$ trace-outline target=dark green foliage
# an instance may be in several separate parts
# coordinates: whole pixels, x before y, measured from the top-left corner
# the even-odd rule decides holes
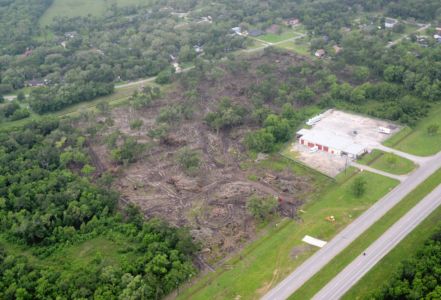
[[[367,183],[365,179],[361,177],[357,177],[354,181],[351,186],[352,193],[357,197],[360,197],[365,194],[366,190],[366,185]]]
[[[243,123],[244,118],[246,111],[243,107],[236,105],[232,104],[230,98],[221,99],[217,109],[215,112],[211,112],[206,115],[205,120],[210,127],[217,130],[217,131],[239,125]]]
[[[172,78],[173,74],[171,70],[170,69],[166,69],[166,70],[161,71],[157,76],[155,80],[156,83],[161,84],[167,84],[172,82]]]
[[[0,216],[1,238],[7,240],[9,244],[25,244],[30,253],[42,258],[52,255],[56,250],[97,237],[107,237],[121,243],[130,243],[124,251],[126,259],[105,263],[106,258],[97,253],[87,267],[70,265],[69,260],[63,261],[62,265],[36,263],[17,253],[8,250],[0,245],[0,299],[79,299],[154,299],[164,296],[196,272],[189,257],[197,250],[186,230],[172,228],[157,220],[144,221],[140,212],[131,205],[127,211],[125,221],[116,211],[118,195],[106,187],[97,186],[84,177],[83,173],[90,174],[95,170],[89,163],[83,139],[67,124],[62,125],[55,121],[47,120],[39,123],[32,123],[20,130],[0,134]],[[127,147],[132,148],[130,141],[126,140]]]
[[[84,101],[91,100],[99,96],[107,95],[113,92],[114,87],[113,83],[87,82],[76,82],[68,85],[36,88],[31,93],[29,99],[29,103],[32,110],[40,114],[56,111],[70,105]]]
[[[200,162],[200,157],[199,159],[200,154],[198,152],[190,150],[189,148],[183,148],[178,152],[177,156],[177,160],[179,164],[184,170],[186,172],[189,174],[194,174],[197,170],[199,168]]]
[[[441,274],[439,271],[441,267],[441,229],[428,241],[427,241],[415,257],[406,259],[402,263],[392,278],[382,287],[371,295],[373,299],[441,299]]]
[[[248,149],[258,152],[268,153],[273,152],[276,146],[276,142],[274,137],[271,133],[264,129],[260,129],[260,130],[250,133],[246,136],[245,141],[246,146],[247,145]]]
[[[256,218],[260,220],[267,220],[272,215],[276,213],[276,210],[278,205],[278,201],[274,197],[270,197],[264,198],[256,196],[252,196],[247,200],[246,207],[249,213]]]
[[[10,120],[10,121],[22,119],[27,117],[31,114],[30,113],[27,108],[21,108],[20,104],[19,103],[15,101],[11,101],[2,105],[0,105],[0,120],[3,119]]]
[[[131,137],[126,137],[124,141],[121,146],[117,147],[117,149],[112,150],[112,158],[117,162],[126,164],[128,163],[132,163],[138,160],[146,149],[146,145],[138,143],[135,139]]]
[[[427,129],[427,133],[432,136],[437,135],[439,131],[440,126],[437,124],[432,124],[430,125],[429,125]]]
[[[264,122],[262,129],[248,134],[245,139],[245,143],[250,150],[257,152],[271,153],[277,148],[277,146],[286,142],[291,138],[292,132],[292,128],[297,126],[299,121],[297,113],[292,108],[290,105],[285,105],[282,114],[289,118],[289,119],[272,114],[269,115]]]
[[[131,96],[130,101],[132,105],[136,108],[142,108],[151,106],[155,100],[156,100],[160,97],[161,93],[159,88],[157,87],[145,87],[141,92],[135,91],[133,95]]]

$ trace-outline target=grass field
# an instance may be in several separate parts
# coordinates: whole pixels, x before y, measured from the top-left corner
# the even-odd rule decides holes
[[[391,153],[386,153],[379,150],[375,149],[370,153],[363,156],[358,162],[358,163],[370,166],[370,167],[390,173],[399,175],[406,174],[414,170],[416,166],[413,162],[409,160]]]
[[[277,47],[279,47],[287,50],[292,51],[301,55],[307,56],[311,56],[309,42],[305,39],[307,38],[300,38],[300,39],[292,41],[285,42],[277,45]]]
[[[427,156],[435,154],[441,150],[441,105],[439,104],[432,107],[428,116],[422,120],[412,129],[406,127],[384,143],[387,146],[416,155]],[[440,129],[438,133],[432,136],[428,134],[427,127],[432,124],[436,124],[440,126]]]
[[[142,0],[115,0],[111,1],[105,0],[54,0],[53,4],[49,8],[41,18],[39,23],[44,26],[49,25],[55,17],[65,17],[88,16],[88,15],[97,16],[103,15],[107,8],[110,8],[113,3],[115,3],[119,6],[141,5],[140,4],[146,5],[150,1]]]
[[[291,29],[285,31],[280,34],[266,34],[258,37],[258,39],[269,43],[277,43],[288,39],[293,38],[299,35],[300,34],[296,31]]]
[[[409,259],[417,253],[426,240],[427,240],[436,232],[437,226],[441,225],[441,208],[438,208],[402,241],[388,254],[370,271],[349,291],[344,295],[343,300],[368,299],[370,294],[375,290],[382,286],[394,273],[397,269],[398,265],[405,259]]]
[[[56,251],[47,257],[39,258],[31,253],[26,246],[21,246],[9,243],[0,236],[0,245],[4,246],[6,251],[13,254],[26,256],[31,263],[41,267],[52,268],[59,271],[74,271],[79,268],[85,268],[98,258],[100,259],[100,263],[104,266],[118,265],[120,262],[128,259],[133,260],[139,258],[134,254],[124,254],[125,250],[132,244],[122,236],[120,235],[117,240],[121,242],[113,242],[114,238],[99,237],[71,246],[66,246],[65,248]]]
[[[200,278],[184,292],[179,295],[178,299],[239,299],[254,299],[262,295],[286,276],[312,254],[317,250],[300,242],[304,235],[308,234],[321,239],[328,240],[395,186],[398,182],[369,172],[357,173],[354,169],[350,169],[345,178],[343,174],[337,178],[337,182],[322,184],[322,191],[311,196],[311,200],[303,206],[300,215],[300,219],[296,221],[285,219],[276,226],[271,227],[263,237],[250,244],[239,254],[229,260],[214,273],[210,273]],[[355,199],[350,188],[355,177],[364,177],[368,183],[368,189],[373,191]],[[335,216],[336,221],[332,223],[325,220],[326,216]],[[285,159],[288,163],[285,167],[296,164]],[[333,182],[327,178],[327,182]]]
[[[394,207],[372,226],[338,255],[320,271],[307,282],[289,298],[290,300],[301,299],[310,299],[323,287],[352,261],[365,249],[376,240],[391,226],[411,209],[428,194],[441,183],[441,169],[440,169],[415,189],[398,204]],[[380,280],[377,285],[381,283]]]
[[[49,113],[42,115],[40,115],[33,113],[27,118],[20,120],[0,123],[0,130],[8,130],[12,128],[16,128],[21,127],[26,124],[32,121],[37,121],[43,118],[52,117],[61,117],[72,116],[87,110],[94,110],[98,103],[103,102],[107,102],[110,106],[115,107],[124,104],[133,93],[136,90],[141,86],[149,85],[154,86],[160,87],[162,91],[170,88],[170,85],[166,85],[160,86],[153,82],[148,82],[146,83],[134,84],[134,85],[122,88],[115,89],[114,93],[88,101],[72,105],[61,110],[53,113]]]

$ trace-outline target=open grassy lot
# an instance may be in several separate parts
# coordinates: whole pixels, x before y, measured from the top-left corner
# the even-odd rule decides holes
[[[414,190],[397,205],[393,208],[371,227],[344,250],[320,271],[290,297],[291,300],[298,299],[310,299],[335,276],[342,270],[365,249],[376,240],[391,226],[404,215],[429,193],[441,183],[441,168]],[[377,284],[381,284],[380,280]]]
[[[323,188],[317,193],[310,196],[310,200],[303,206],[298,220],[291,220],[285,219],[281,222],[268,228],[264,236],[249,245],[239,254],[230,259],[214,273],[210,273],[200,278],[190,287],[179,295],[178,299],[255,299],[262,295],[286,276],[312,254],[317,250],[300,241],[307,234],[321,239],[328,240],[395,186],[398,182],[369,172],[357,173],[352,167],[346,175],[342,174],[335,183],[328,179],[321,182]],[[355,198],[351,191],[351,184],[356,177],[363,177],[367,182],[367,189],[373,192],[367,193],[360,198]],[[297,165],[285,158],[285,169]],[[324,219],[332,214],[335,218],[336,222],[329,222]],[[271,165],[271,161],[266,162]]]
[[[410,172],[416,168],[415,164],[411,161],[391,153],[386,153],[375,148],[372,152],[362,157],[358,162],[361,164],[367,165],[374,168],[393,174],[401,175],[406,174]]]
[[[39,266],[52,268],[61,271],[74,271],[79,268],[87,267],[89,264],[98,259],[103,266],[107,266],[118,265],[122,261],[129,259],[133,260],[139,258],[133,253],[129,255],[124,253],[132,244],[120,234],[117,239],[102,237],[93,238],[87,241],[75,245],[69,246],[57,251],[47,257],[41,258],[36,256],[31,253],[26,246],[21,246],[9,243],[0,236],[0,244],[9,252],[18,255],[22,255],[27,257],[31,263]],[[59,269],[63,266],[63,270]],[[118,239],[118,242],[113,241]]]
[[[277,45],[277,47],[279,47],[287,50],[292,51],[298,54],[306,56],[312,56],[310,52],[309,43],[306,37],[302,37],[304,38],[297,39],[293,41],[288,41]]]
[[[288,39],[293,38],[299,35],[300,34],[296,31],[291,29],[289,29],[279,34],[273,34],[269,33],[258,37],[258,39],[262,40],[269,43],[277,43]]]
[[[55,17],[67,17],[86,16],[90,15],[95,16],[99,16],[103,14],[114,2],[119,6],[139,5],[141,4],[145,5],[149,3],[149,1],[143,0],[116,0],[112,1],[102,0],[54,0],[53,4],[49,8],[45,13],[40,20],[40,24],[44,26],[50,24]]]
[[[397,269],[397,266],[404,260],[416,255],[419,250],[426,240],[427,240],[435,233],[437,228],[441,223],[441,208],[438,208],[422,223],[414,230],[389,253],[351,289],[343,298],[344,300],[365,299],[369,299],[369,295],[376,289],[386,282],[394,273]]]
[[[60,117],[71,116],[82,112],[88,110],[94,110],[99,102],[106,102],[113,107],[121,105],[125,103],[133,93],[136,90],[142,86],[150,85],[151,86],[159,86],[157,84],[151,81],[152,82],[146,82],[134,84],[130,86],[115,89],[114,93],[88,101],[72,105],[61,110],[56,112],[39,115],[31,112],[31,115],[27,118],[15,121],[0,123],[0,130],[8,130],[12,128],[17,128],[22,126],[32,121],[37,121],[44,117]],[[165,86],[160,86],[163,91],[166,89],[170,88],[170,84]]]
[[[384,144],[387,146],[395,148],[402,151],[410,153],[415,155],[426,156],[432,155],[441,150],[441,105],[439,104],[432,107],[428,116],[419,122],[413,129],[405,128],[401,131],[389,139]],[[436,135],[430,135],[427,131],[427,127],[433,124],[440,126],[440,129]]]

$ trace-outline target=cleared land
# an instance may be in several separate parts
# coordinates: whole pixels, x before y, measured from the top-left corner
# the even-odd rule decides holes
[[[433,155],[434,154],[441,150],[441,105],[434,105],[428,116],[420,121],[413,129],[405,128],[385,142],[383,143],[387,146],[392,147],[405,152],[416,155],[425,156]],[[440,126],[440,130],[435,135],[430,135],[426,129],[431,125],[436,125]]]
[[[27,118],[15,121],[11,121],[0,123],[0,130],[7,130],[20,127],[29,122],[38,120],[49,117],[59,117],[72,116],[89,110],[94,111],[99,103],[104,102],[108,103],[112,107],[116,107],[126,103],[128,99],[133,93],[135,91],[144,86],[159,86],[163,92],[169,89],[169,85],[162,86],[156,85],[152,79],[151,81],[147,82],[140,81],[131,83],[129,86],[121,88],[116,88],[112,94],[105,96],[96,98],[92,100],[72,105],[56,112],[41,115],[31,112],[31,115]]]
[[[281,42],[285,40],[293,38],[299,35],[300,33],[295,30],[291,29],[285,31],[280,34],[276,34],[270,33],[257,37],[259,38],[256,39],[264,41],[268,43],[276,43]]]
[[[247,247],[238,255],[230,260],[215,272],[202,278],[177,298],[181,299],[233,299],[237,297],[241,299],[253,299],[263,295],[273,286],[317,250],[301,242],[302,237],[307,234],[327,241],[340,230],[395,186],[398,182],[381,176],[366,172],[355,174],[352,167],[345,176],[343,174],[337,178],[338,182],[331,185],[321,193],[313,197],[311,201],[302,207],[302,213],[297,221],[284,221],[262,238],[254,242]],[[368,188],[373,192],[367,193],[360,198],[356,198],[352,195],[351,186],[353,180],[358,177],[366,179]],[[335,217],[336,221],[331,223],[325,219],[331,215]]]
[[[102,0],[54,0],[53,4],[49,8],[45,13],[40,20],[40,24],[44,26],[50,24],[55,17],[69,17],[86,16],[90,15],[95,16],[99,16],[103,14],[111,5],[115,3],[119,6],[141,5],[145,5],[149,3],[149,1],[141,0],[116,0],[112,1]]]
[[[122,260],[135,260],[141,258],[136,255],[132,254],[125,254],[132,244],[122,236],[115,238],[111,236],[95,238],[73,246],[65,246],[62,250],[58,250],[48,256],[43,258],[35,255],[24,246],[19,246],[10,243],[0,236],[0,244],[5,248],[7,252],[25,256],[33,264],[57,270],[61,267],[73,273],[80,268],[85,268],[92,263],[99,263],[104,267],[117,266]],[[120,242],[113,242],[117,240]],[[112,233],[116,235],[118,233]]]
[[[376,240],[391,226],[403,216],[411,209],[422,199],[434,189],[436,188],[441,181],[441,170],[437,171],[416,188],[400,202],[400,204],[394,207],[379,220],[338,255],[320,271],[314,275],[311,279],[293,294],[289,299],[310,299],[335,276],[342,270],[365,249]]]
[[[307,56],[311,56],[312,58],[312,55],[310,51],[310,44],[306,37],[298,39],[294,41],[289,41],[278,44],[277,47],[292,51],[301,55]]]
[[[360,159],[358,163],[366,165],[382,171],[384,171],[392,174],[401,175],[406,174],[410,172],[416,168],[415,164],[411,161],[407,159],[391,153],[386,153],[380,150],[374,149],[371,153],[367,154]]]

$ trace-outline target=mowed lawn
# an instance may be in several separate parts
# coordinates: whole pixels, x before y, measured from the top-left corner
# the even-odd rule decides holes
[[[270,43],[276,43],[289,39],[293,38],[300,35],[301,34],[291,29],[285,31],[280,34],[274,34],[270,33],[257,37],[257,39]]]
[[[346,178],[339,177],[336,182],[331,184],[302,207],[298,220],[285,220],[270,229],[265,236],[250,244],[238,255],[228,261],[214,273],[210,273],[200,278],[191,286],[179,295],[178,299],[256,299],[267,292],[318,249],[305,244],[300,240],[307,234],[324,240],[328,240],[395,186],[397,181],[367,172],[357,173],[352,167],[347,174]],[[356,177],[362,177],[366,180],[368,193],[359,198],[354,197],[351,190],[352,183]],[[330,222],[325,219],[330,216],[335,216],[335,222]]]
[[[388,229],[410,210],[420,201],[441,183],[441,168],[422,183],[403,199],[399,204],[395,206],[380,219],[339,254],[317,273],[290,297],[289,300],[297,300],[310,299],[333,278],[358,256]],[[382,276],[377,274],[378,281],[374,282],[370,282],[365,285],[371,288],[380,285],[387,279],[390,274],[391,270],[384,270],[381,271],[386,273]],[[355,299],[353,296],[346,299]],[[362,282],[367,281],[363,277]],[[350,295],[356,295],[354,292]],[[369,291],[365,291],[367,295]]]
[[[100,0],[54,0],[53,3],[45,13],[40,20],[40,24],[44,26],[50,24],[55,17],[69,17],[86,16],[90,15],[94,16],[98,16],[102,15],[111,4],[115,3],[119,6],[123,6],[138,5],[142,4],[145,5],[149,3],[149,0],[116,0],[112,1]]]
[[[410,172],[415,169],[416,165],[411,161],[405,158],[396,155],[391,153],[386,153],[380,150],[374,149],[371,153],[364,155],[358,162],[358,163],[370,166],[370,167],[390,173],[399,175],[406,174]]]
[[[306,39],[305,37],[303,38],[297,39],[293,41],[288,41],[277,45],[277,47],[285,49],[296,53],[305,56],[312,56],[310,52],[310,47],[309,43]]]
[[[441,104],[437,104],[432,107],[428,116],[419,122],[413,129],[405,128],[384,143],[387,146],[416,155],[427,156],[435,154],[441,150]],[[427,127],[434,124],[440,126],[438,133],[434,135],[430,135],[427,131]]]

